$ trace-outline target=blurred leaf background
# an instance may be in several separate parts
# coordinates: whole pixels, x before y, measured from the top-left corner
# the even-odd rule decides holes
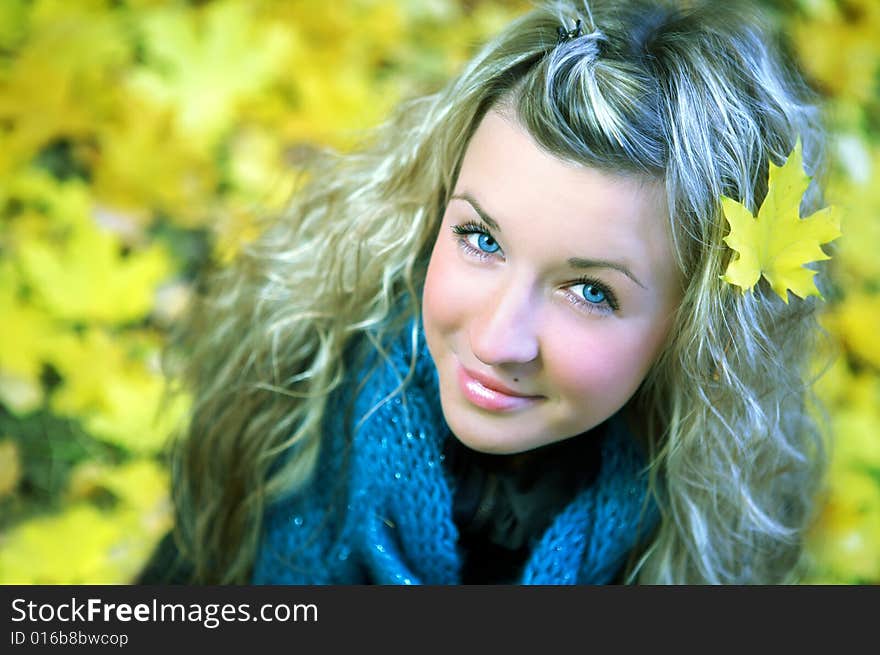
[[[435,90],[461,67],[479,43],[529,6],[525,0],[378,0],[318,1],[3,0],[0,4],[0,532],[0,583],[126,583],[133,579],[172,520],[164,455],[167,435],[186,413],[185,399],[158,413],[164,387],[158,357],[168,330],[188,300],[196,273],[209,265],[222,264],[255,232],[257,219],[283,208],[303,154],[316,147],[351,148],[362,131],[379,122],[398,99]],[[876,334],[880,308],[880,7],[877,0],[767,0],[791,39],[793,52],[827,102],[831,139],[830,201],[845,208],[843,230],[832,260],[834,283],[824,322],[832,337],[833,366],[821,379],[817,388],[830,413],[834,452],[832,472],[810,540],[806,583],[880,583],[880,341]]]

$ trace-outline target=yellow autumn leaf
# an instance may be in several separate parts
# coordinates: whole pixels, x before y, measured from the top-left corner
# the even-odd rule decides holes
[[[60,182],[44,172],[26,170],[0,183],[0,208],[13,218],[6,232],[0,232],[5,256],[15,262],[21,278],[20,286],[28,288],[28,310],[41,310],[54,319],[122,323],[142,318],[150,311],[155,301],[156,287],[171,274],[172,261],[165,248],[157,242],[151,243],[135,221],[124,221],[96,205],[90,187],[76,178]]]
[[[878,438],[878,426],[880,426],[880,412],[867,408],[846,410],[838,410],[833,418],[834,443],[832,453],[833,470],[847,469],[852,470],[868,467],[880,472],[880,438]],[[880,490],[880,479],[878,479],[878,490]]]
[[[47,238],[32,238],[21,240],[16,253],[28,285],[43,308],[58,318],[69,320],[92,320],[115,323],[121,323],[142,318],[150,311],[155,300],[155,288],[171,271],[171,260],[165,249],[156,244],[126,253],[118,236],[98,224],[86,188],[71,196],[76,201],[59,210],[68,228],[63,235],[51,235]],[[78,188],[78,183],[68,182],[58,186]]]
[[[345,5],[314,0],[304,0],[296,3],[267,3],[262,9],[266,19],[283,26],[290,33],[292,45],[282,63],[283,69],[295,73],[278,77],[265,93],[251,97],[243,106],[243,116],[262,124],[271,126],[285,144],[323,144],[347,151],[362,137],[362,131],[381,120],[400,96],[399,86],[402,76],[378,74],[382,67],[392,68],[406,42],[415,38],[404,14],[406,3],[361,2]]]
[[[101,584],[118,583],[117,575],[107,560],[107,555],[118,539],[121,526],[108,519],[100,510],[86,503],[81,503],[64,509],[59,515],[44,516],[29,520],[6,531],[0,544],[0,584]]]
[[[291,46],[291,33],[280,25],[260,20],[252,4],[226,1],[207,4],[197,9],[178,7],[164,7],[137,15],[138,27],[142,32],[145,49],[145,65],[131,72],[129,89],[164,106],[173,107],[180,132],[195,143],[212,144],[235,121],[238,103],[259,92],[277,77],[290,73],[282,67],[286,53]]]
[[[121,447],[130,452],[149,454],[162,451],[169,435],[184,415],[187,407],[187,399],[177,396],[169,406],[163,406],[165,382],[158,365],[159,345],[154,337],[130,333],[112,335],[104,330],[91,328],[78,335],[68,334],[58,338],[52,345],[51,362],[63,379],[51,397],[51,409],[58,414],[77,417],[92,436]]]
[[[0,314],[3,318],[2,338],[0,342],[0,401],[9,409],[18,414],[25,414],[37,408],[43,399],[40,377],[43,355],[42,346],[54,333],[46,314],[25,304],[19,295],[20,281],[16,271],[8,260],[0,260]]]
[[[834,343],[833,347],[835,355],[830,365],[828,363],[826,348],[821,348],[814,358],[812,376],[818,376],[813,388],[822,404],[834,413],[840,408],[849,407],[853,400],[854,390],[864,383],[859,380],[865,375],[859,375],[848,365],[847,358],[841,355],[839,344]],[[828,330],[828,319],[824,316],[821,324]]]
[[[806,546],[811,559],[815,575],[822,575],[825,579],[845,583],[875,583],[880,581],[880,486],[870,476],[854,471],[840,471],[832,478],[829,492],[818,518],[807,535]]]
[[[874,0],[849,0],[845,3],[814,1],[802,3],[807,9],[804,16],[794,18],[791,27],[793,41],[799,56],[799,60],[810,75],[829,94],[862,103],[869,100],[875,89],[874,82],[880,60],[880,48],[877,37],[880,26],[880,5]]]
[[[856,289],[835,306],[833,311],[821,317],[821,323],[837,341],[840,348],[858,361],[872,365],[880,370],[880,342],[877,338],[877,323],[880,318],[880,295],[868,293]]]
[[[27,21],[19,38],[24,42],[12,55],[9,64],[0,68],[0,121],[4,123],[2,147],[0,151],[0,174],[6,174],[28,161],[43,147],[57,138],[88,138],[112,110],[116,102],[119,85],[114,83],[119,71],[128,63],[131,49],[125,37],[125,29],[118,16],[96,5],[57,1],[33,3],[28,16],[17,19]]]
[[[94,194],[101,203],[134,217],[140,225],[147,225],[157,211],[167,215],[174,223],[186,227],[196,227],[204,223],[212,213],[218,175],[217,167],[213,160],[215,153],[186,137],[176,125],[175,114],[171,109],[158,107],[154,103],[139,101],[137,112],[129,111],[97,127],[99,147],[91,158]]]
[[[94,470],[94,483],[110,491],[118,501],[111,509],[102,510],[82,500],[65,507],[58,514],[43,515],[25,521],[6,530],[0,543],[0,584],[125,584],[131,581],[143,566],[155,545],[171,524],[172,516],[168,495],[167,472],[157,463],[148,459],[138,459],[114,468],[98,467]]]
[[[835,254],[835,272],[838,284],[845,289],[859,288],[866,283],[870,286],[875,281],[880,281],[880,260],[877,256],[877,250],[880,243],[880,173],[880,148],[857,135],[850,134],[837,138],[838,151],[836,155],[827,195],[829,203],[841,208],[843,214],[842,229],[848,236],[837,244]]]
[[[242,247],[257,237],[265,223],[265,217],[282,211],[294,192],[298,180],[302,175],[284,163],[284,153],[281,141],[268,130],[252,126],[239,130],[230,141],[229,190],[221,206],[216,207],[211,226],[214,239],[214,255],[218,262],[230,262]]]
[[[91,201],[86,184],[76,180],[60,181],[47,171],[35,168],[25,168],[0,181],[0,208],[11,220],[2,224],[5,246],[9,248],[10,253],[16,250],[16,243],[50,238],[54,235],[66,233],[82,215],[88,214]]]
[[[152,458],[140,457],[119,465],[111,465],[88,460],[77,465],[71,470],[65,495],[65,499],[76,502],[86,499],[100,489],[111,493],[120,505],[155,515],[145,520],[144,525],[152,531],[158,531],[163,528],[161,515],[170,510],[168,494],[169,490],[169,475],[168,468]]]
[[[722,279],[739,287],[745,292],[753,288],[762,274],[767,279],[773,289],[784,301],[788,302],[787,290],[802,298],[821,295],[813,282],[815,272],[805,267],[808,263],[829,259],[819,246],[840,236],[838,211],[833,207],[826,207],[803,219],[799,217],[799,206],[810,180],[803,169],[800,140],[782,167],[770,163],[768,191],[755,219],[748,209],[738,202],[726,197],[722,198],[723,210],[731,229],[723,241],[738,254],[730,262]]]

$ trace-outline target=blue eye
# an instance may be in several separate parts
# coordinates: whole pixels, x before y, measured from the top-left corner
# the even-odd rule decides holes
[[[481,233],[478,236],[477,243],[480,249],[488,253],[495,253],[499,248],[498,243],[489,234]]]
[[[567,296],[573,303],[590,312],[610,313],[619,310],[619,305],[613,290],[601,282],[587,278],[583,278],[569,287]]]
[[[604,290],[593,284],[584,284],[583,295],[586,300],[595,304],[600,304],[606,300],[607,296]]]
[[[452,226],[451,230],[456,235],[456,239],[465,252],[471,256],[483,260],[494,259],[494,257],[490,258],[489,255],[502,255],[500,245],[491,234],[484,226],[471,222],[465,224]]]

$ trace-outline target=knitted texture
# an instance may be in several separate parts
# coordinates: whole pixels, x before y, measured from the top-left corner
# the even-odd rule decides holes
[[[442,413],[436,369],[425,344],[422,324],[413,322],[390,346],[387,359],[374,358],[361,373],[367,379],[354,399],[354,426],[363,419],[353,438],[344,418],[358,375],[332,396],[325,422],[322,449],[314,476],[306,487],[269,507],[253,576],[254,584],[459,584],[462,559],[457,547],[458,531],[452,517],[454,482],[443,467],[443,443],[452,435]],[[642,453],[618,416],[614,416],[603,438],[601,467],[595,482],[577,494],[533,544],[519,581],[524,584],[596,584],[611,582],[638,538],[652,530],[658,517],[654,504],[645,505],[646,483]],[[402,394],[392,395],[408,371],[413,348],[417,351],[416,372]]]

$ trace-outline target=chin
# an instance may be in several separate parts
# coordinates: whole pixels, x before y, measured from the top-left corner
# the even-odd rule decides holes
[[[512,455],[531,449],[527,447],[519,448],[515,445],[507,442],[502,442],[489,440],[482,438],[472,438],[472,435],[466,434],[462,437],[459,433],[453,430],[453,436],[461,443],[472,450],[485,454],[500,455]]]
[[[488,454],[513,454],[527,450],[533,447],[528,445],[519,446],[520,439],[511,438],[509,430],[505,430],[503,426],[479,425],[480,421],[474,421],[472,416],[462,417],[458,412],[461,408],[456,407],[452,412],[441,396],[441,404],[446,421],[453,436],[462,444],[475,451]]]
[[[499,456],[520,454],[533,449],[529,447],[522,447],[518,448],[514,446],[506,444],[487,443],[483,442],[476,443],[471,440],[466,440],[458,438],[454,432],[453,435],[461,443],[468,448],[476,452],[489,455],[499,455]]]
[[[455,416],[451,416],[445,412],[447,416],[447,423],[454,437],[465,446],[480,453],[496,455],[512,455],[529,451],[547,444],[562,440],[565,438],[547,440],[544,435],[511,434],[511,425],[483,426],[475,425],[469,421],[457,421]]]

